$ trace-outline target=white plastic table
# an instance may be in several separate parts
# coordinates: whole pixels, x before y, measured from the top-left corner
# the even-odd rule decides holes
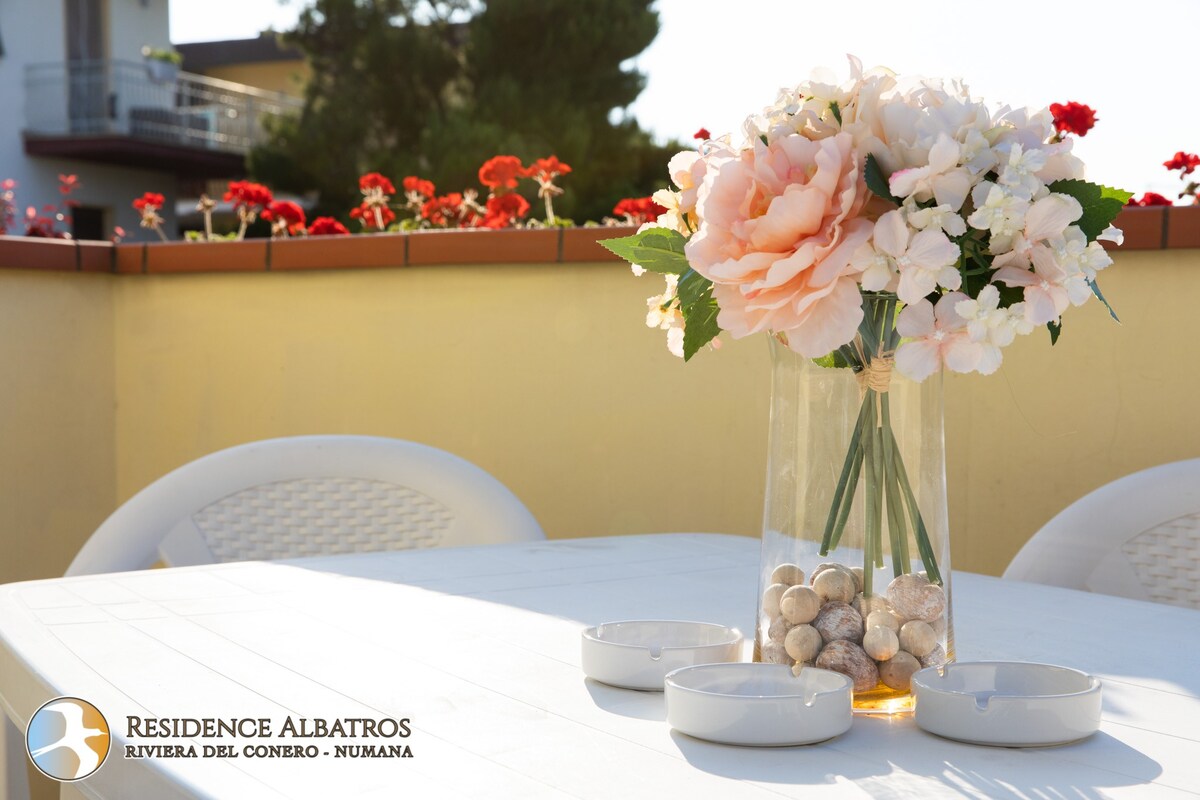
[[[94,798],[246,797],[713,798],[821,797],[1178,798],[1200,795],[1200,612],[961,573],[952,578],[959,658],[1044,660],[1089,671],[1105,681],[1102,731],[1083,743],[1048,749],[997,749],[955,743],[924,733],[908,718],[857,718],[850,732],[828,743],[799,748],[759,749],[718,746],[672,732],[664,722],[663,695],[616,689],[585,680],[580,670],[579,631],[586,625],[627,618],[691,618],[751,628],[755,611],[758,541],[733,536],[676,534],[558,541],[250,563],[70,578],[0,586],[0,702],[21,728],[40,704],[59,694],[83,697],[102,709],[114,731],[112,752],[98,773],[74,787]],[[122,758],[129,717],[408,718],[410,758]],[[318,741],[324,752],[338,742]]]

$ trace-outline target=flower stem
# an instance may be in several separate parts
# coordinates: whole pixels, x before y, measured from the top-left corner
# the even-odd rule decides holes
[[[899,457],[891,427],[889,398],[885,392],[880,399],[882,427],[887,431],[883,438],[884,459],[888,467],[886,485],[889,532],[894,575],[898,575],[905,571],[905,567],[909,562],[907,532],[904,517],[904,509],[900,498],[899,475]]]
[[[931,583],[941,583],[942,581],[926,528],[905,470],[902,459],[897,458],[895,462],[897,467],[899,483],[915,532],[915,538],[919,553],[926,570],[928,578]],[[889,430],[893,443],[896,448],[894,434]]]
[[[858,475],[862,462],[862,448],[860,440],[868,405],[864,402],[860,409],[851,440],[835,492],[825,527],[820,554],[826,555],[831,547],[837,545],[833,542],[835,529],[840,539],[841,527],[836,523],[843,517],[841,513],[843,505],[849,506],[856,488]],[[850,493],[848,498],[846,493],[849,487]],[[852,472],[855,480],[850,480]]]
[[[840,544],[862,476],[865,522],[863,549],[863,593],[868,596],[873,593],[873,572],[885,566],[883,527],[887,527],[892,572],[897,576],[912,571],[909,540],[910,530],[930,582],[941,583],[941,576],[925,524],[907,473],[891,421],[889,393],[866,380],[862,373],[873,368],[875,359],[890,359],[901,338],[895,327],[896,298],[864,298],[864,313],[855,342],[838,350],[862,382],[862,401],[828,513],[819,552],[823,557]]]

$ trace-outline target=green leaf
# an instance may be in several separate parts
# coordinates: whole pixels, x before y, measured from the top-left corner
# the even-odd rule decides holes
[[[839,126],[842,126],[842,116],[839,104],[835,101],[831,101],[830,106],[829,106],[832,113]]]
[[[1047,328],[1050,334],[1051,342],[1052,347],[1058,340],[1061,333],[1061,322],[1056,322],[1052,321],[1047,324]]]
[[[868,189],[878,196],[899,206],[902,202],[891,194],[888,180],[873,154],[867,154],[864,175]]]
[[[680,279],[677,285],[677,295],[680,301],[681,308],[686,310],[701,300],[704,292],[711,289],[712,283],[694,270],[690,268]]]
[[[1120,323],[1120,321],[1114,310],[1110,304],[1106,299],[1099,288],[1098,283],[1094,280],[1090,280],[1088,284],[1094,294],[1104,305],[1108,310],[1111,316],[1116,322]]]
[[[684,319],[684,337],[683,348],[685,361],[689,360],[697,352],[720,333],[720,328],[717,322],[719,308],[712,296],[712,282],[694,271],[690,271],[679,281],[678,292],[681,313]]]
[[[647,270],[660,273],[682,275],[690,268],[683,250],[686,240],[678,231],[662,228],[651,228],[640,233],[625,237],[600,240],[599,244],[622,258]]]
[[[1019,286],[1011,286],[1001,283],[995,283],[1000,299],[999,308],[1007,308],[1019,302],[1024,302],[1024,289]]]
[[[851,365],[840,351],[836,350],[822,357],[812,359],[813,363],[824,368],[849,368]]]
[[[1085,234],[1089,242],[1094,241],[1114,220],[1132,195],[1130,192],[1080,180],[1061,180],[1048,185],[1049,191],[1074,197],[1083,207],[1083,215],[1076,223]]]

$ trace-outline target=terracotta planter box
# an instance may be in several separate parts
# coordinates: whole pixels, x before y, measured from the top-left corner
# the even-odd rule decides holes
[[[79,249],[74,241],[12,236],[2,236],[0,240],[0,266],[13,268],[58,271],[79,271]]]
[[[1172,207],[1167,210],[1167,233],[1164,247],[1169,249],[1182,248],[1200,248],[1200,206],[1188,206],[1186,207]]]
[[[1163,207],[1125,208],[1113,224],[1124,232],[1124,243],[1119,247],[1110,242],[1102,242],[1103,246],[1109,250],[1137,250],[1160,249],[1164,246],[1164,228],[1166,213]]]
[[[0,268],[128,274],[177,274],[215,272],[295,271],[321,269],[364,269],[477,264],[535,264],[620,262],[618,258],[597,243],[603,239],[631,235],[637,228],[623,226],[560,229],[423,231],[407,233],[312,237],[277,240],[256,239],[239,242],[160,242],[119,244],[42,239],[19,236],[0,236]],[[1146,250],[1200,248],[1200,206],[1125,208],[1114,223],[1125,232],[1125,244],[1118,250]]]
[[[144,266],[146,272],[154,274],[168,274],[175,273],[264,271],[267,267],[267,239],[256,239],[238,242],[228,241],[201,243],[173,242],[145,244]]]
[[[423,231],[410,234],[408,265],[484,264],[491,263],[552,263],[558,261],[559,230],[554,229],[530,230],[465,230]]]
[[[271,241],[269,247],[269,268],[274,271],[328,269],[349,269],[403,267],[407,260],[408,236],[404,234],[381,234],[370,234],[308,237],[276,240]]]

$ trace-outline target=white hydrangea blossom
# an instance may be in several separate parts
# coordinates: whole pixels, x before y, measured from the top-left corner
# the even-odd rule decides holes
[[[1025,318],[1024,303],[1017,303],[1007,308],[999,308],[1000,295],[995,285],[990,284],[982,288],[975,299],[961,300],[955,304],[955,312],[968,322],[966,327],[970,340],[979,344],[981,348],[981,357],[974,370],[985,375],[991,374],[998,369],[1002,361],[1001,349],[1012,343],[1018,334],[1024,335],[1033,331],[1034,325]]]
[[[679,276],[674,274],[665,274],[666,287],[662,294],[647,298],[646,326],[667,331],[667,343],[668,351],[679,358],[683,358],[684,321],[677,292]]]

